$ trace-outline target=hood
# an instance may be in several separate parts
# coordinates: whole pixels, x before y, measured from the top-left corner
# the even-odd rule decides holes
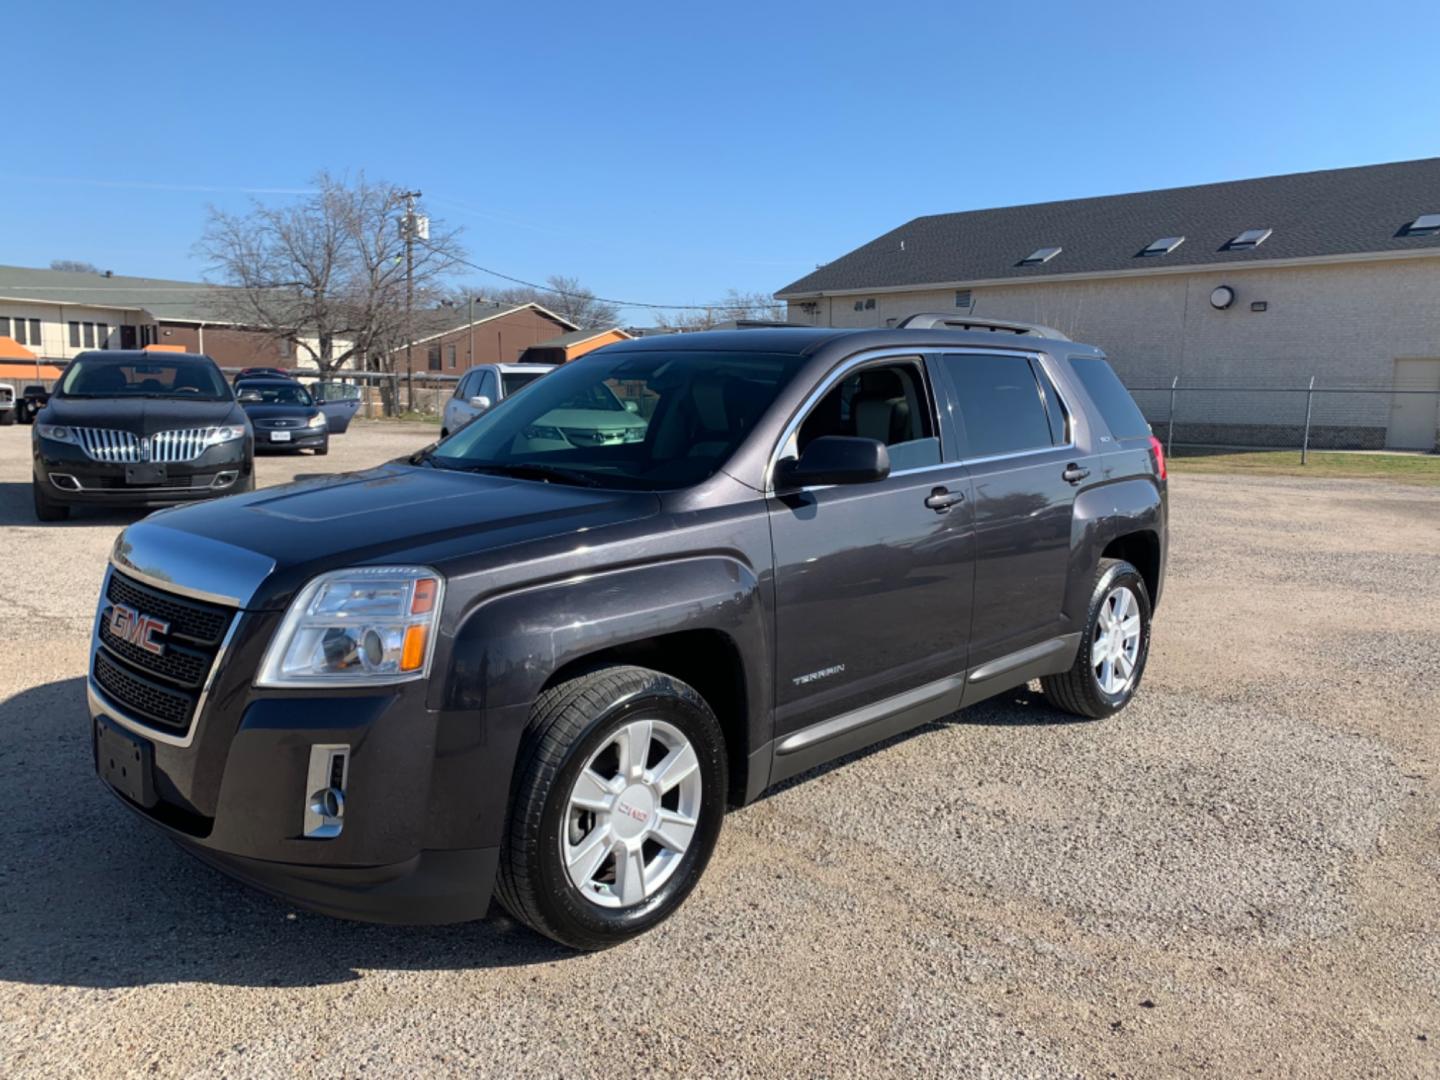
[[[339,567],[369,563],[417,561],[440,565],[446,557],[463,557],[652,516],[660,503],[653,493],[604,491],[393,463],[363,472],[327,476],[159,512],[126,531],[125,538],[139,542],[147,532],[164,531],[167,549],[226,550],[271,567],[251,606],[277,606],[314,574]],[[181,583],[207,591],[202,580]],[[188,544],[177,533],[203,539]]]
[[[233,400],[217,401],[131,397],[90,399],[51,396],[43,414],[45,424],[113,429],[146,436],[165,430],[202,427],[242,422],[242,414]]]

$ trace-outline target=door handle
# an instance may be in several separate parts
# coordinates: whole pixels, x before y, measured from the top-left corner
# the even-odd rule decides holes
[[[1078,484],[1090,475],[1090,470],[1071,463],[1065,469],[1062,473],[1062,478],[1066,481],[1072,484]]]
[[[953,506],[964,501],[965,497],[961,492],[949,492],[945,487],[936,487],[924,501],[925,506],[939,513],[946,513]]]

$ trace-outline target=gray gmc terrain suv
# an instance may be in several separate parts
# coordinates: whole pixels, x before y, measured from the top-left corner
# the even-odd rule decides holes
[[[392,922],[441,922],[483,917],[493,897],[537,931],[579,949],[607,947],[653,927],[684,902],[716,846],[725,809],[825,762],[1037,678],[1055,708],[1098,719],[1125,707],[1141,681],[1166,562],[1167,481],[1159,443],[1100,352],[1042,327],[915,316],[893,330],[756,329],[627,340],[562,367],[433,446],[388,465],[160,512],[118,537],[99,600],[88,685],[97,771],[125,804],[200,858],[253,885],[328,914]],[[585,395],[612,395],[645,424],[642,439],[574,442],[545,418]]]

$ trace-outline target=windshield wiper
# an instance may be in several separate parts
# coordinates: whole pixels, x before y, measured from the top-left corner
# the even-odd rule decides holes
[[[582,471],[566,469],[543,464],[525,463],[502,464],[481,463],[473,464],[445,465],[458,470],[514,477],[520,479],[531,479],[551,483],[555,482],[587,487],[600,486],[600,481]]]

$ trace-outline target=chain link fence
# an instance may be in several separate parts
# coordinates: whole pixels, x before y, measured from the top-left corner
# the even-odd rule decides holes
[[[1437,451],[1440,447],[1440,389],[1434,384],[1304,378],[1287,382],[1188,379],[1178,377],[1167,383],[1137,382],[1127,385],[1155,432],[1167,445],[1268,449],[1297,449],[1304,455],[1311,449]]]

